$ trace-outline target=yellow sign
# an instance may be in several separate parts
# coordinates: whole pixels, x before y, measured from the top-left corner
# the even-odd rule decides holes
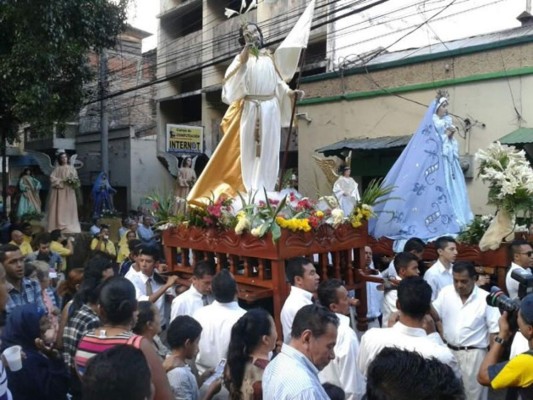
[[[203,127],[199,126],[183,125],[167,124],[166,135],[167,142],[166,149],[167,152],[175,153],[198,154],[203,153]]]

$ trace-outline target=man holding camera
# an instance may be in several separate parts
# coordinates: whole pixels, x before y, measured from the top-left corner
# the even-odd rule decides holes
[[[508,313],[505,311],[499,320],[499,333],[489,351],[482,362],[477,379],[479,383],[486,386],[490,386],[494,389],[512,388],[515,398],[528,399],[533,399],[533,293],[523,298],[518,312],[517,319],[518,327],[520,332],[528,341],[530,350],[515,357],[508,361],[497,363],[504,352],[504,346],[508,341],[512,334],[509,326]],[[509,391],[506,399],[512,399],[509,395]]]

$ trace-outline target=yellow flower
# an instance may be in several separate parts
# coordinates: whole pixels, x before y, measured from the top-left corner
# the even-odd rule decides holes
[[[359,221],[354,219],[353,221],[352,219],[352,224],[351,224],[353,228],[358,228],[362,226],[362,223]]]
[[[316,211],[315,215],[320,218],[321,218],[325,215],[324,214],[322,211],[318,210],[319,211]]]
[[[235,227],[235,233],[239,235],[243,233],[243,231],[250,228],[251,224],[250,220],[245,216],[244,216],[240,218],[237,215],[238,221]]]
[[[289,229],[293,232],[299,231],[309,232],[311,229],[308,219],[300,219],[292,218],[287,220],[282,217],[276,217],[276,221],[281,228]]]

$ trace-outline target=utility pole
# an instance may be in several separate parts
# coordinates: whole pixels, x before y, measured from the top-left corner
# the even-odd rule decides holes
[[[109,169],[108,146],[109,138],[108,125],[107,102],[106,95],[107,97],[107,57],[106,50],[102,49],[100,53],[99,64],[100,106],[100,119],[101,141],[101,171],[105,173],[109,177]]]

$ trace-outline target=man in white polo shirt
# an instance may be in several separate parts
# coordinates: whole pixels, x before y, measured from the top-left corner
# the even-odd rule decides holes
[[[461,375],[455,358],[452,353],[443,342],[436,330],[434,322],[430,318],[429,314],[431,303],[431,288],[421,277],[408,277],[401,281],[398,288],[398,298],[399,320],[391,328],[372,329],[362,336],[357,361],[357,367],[366,378],[369,365],[382,350],[387,347],[395,347],[406,350],[415,351],[426,358],[435,358],[451,367],[457,376]]]
[[[431,266],[424,274],[424,279],[428,282],[432,289],[432,300],[436,299],[440,291],[445,287],[452,284],[453,280],[451,268],[456,259],[458,253],[456,241],[452,237],[446,236],[438,238],[435,242],[435,244],[439,258],[436,263]]]
[[[498,309],[487,305],[486,300],[488,292],[476,286],[477,274],[473,263],[463,261],[456,263],[453,267],[453,284],[442,289],[433,305],[442,322],[444,339],[458,361],[462,374],[467,400],[486,400],[488,392],[477,381],[477,375],[490,343],[499,331],[498,320],[500,316]]]
[[[397,276],[396,279],[400,281],[405,278],[413,276],[419,276],[419,266],[418,259],[414,254],[407,252],[402,252],[397,254],[394,260],[394,264]],[[390,290],[386,290],[381,308],[383,317],[382,324],[383,327],[389,327],[389,320],[392,314],[398,312],[397,306],[398,294],[397,287],[395,287]]]
[[[291,336],[292,324],[295,316],[299,309],[306,305],[314,303],[312,298],[318,287],[320,278],[312,262],[304,257],[299,257],[288,260],[286,267],[286,275],[287,279],[291,285],[291,291],[284,304],[281,311],[281,321],[283,333],[283,339],[284,343],[289,343]]]
[[[506,275],[505,285],[510,298],[514,299],[518,298],[519,282],[511,277],[513,270],[522,270],[524,269],[531,273],[530,269],[533,265],[533,250],[530,244],[524,240],[516,240],[512,242],[510,249],[511,249],[512,264]]]
[[[319,376],[321,383],[330,383],[343,389],[345,393],[345,400],[358,400],[362,398],[366,390],[364,378],[354,366],[356,361],[359,350],[359,341],[355,332],[350,326],[349,310],[350,304],[350,299],[347,291],[340,280],[336,279],[328,279],[320,284],[318,288],[318,299],[323,306],[336,314],[339,319],[339,325],[337,331],[337,341],[334,348],[335,358],[323,370],[319,372]]]

